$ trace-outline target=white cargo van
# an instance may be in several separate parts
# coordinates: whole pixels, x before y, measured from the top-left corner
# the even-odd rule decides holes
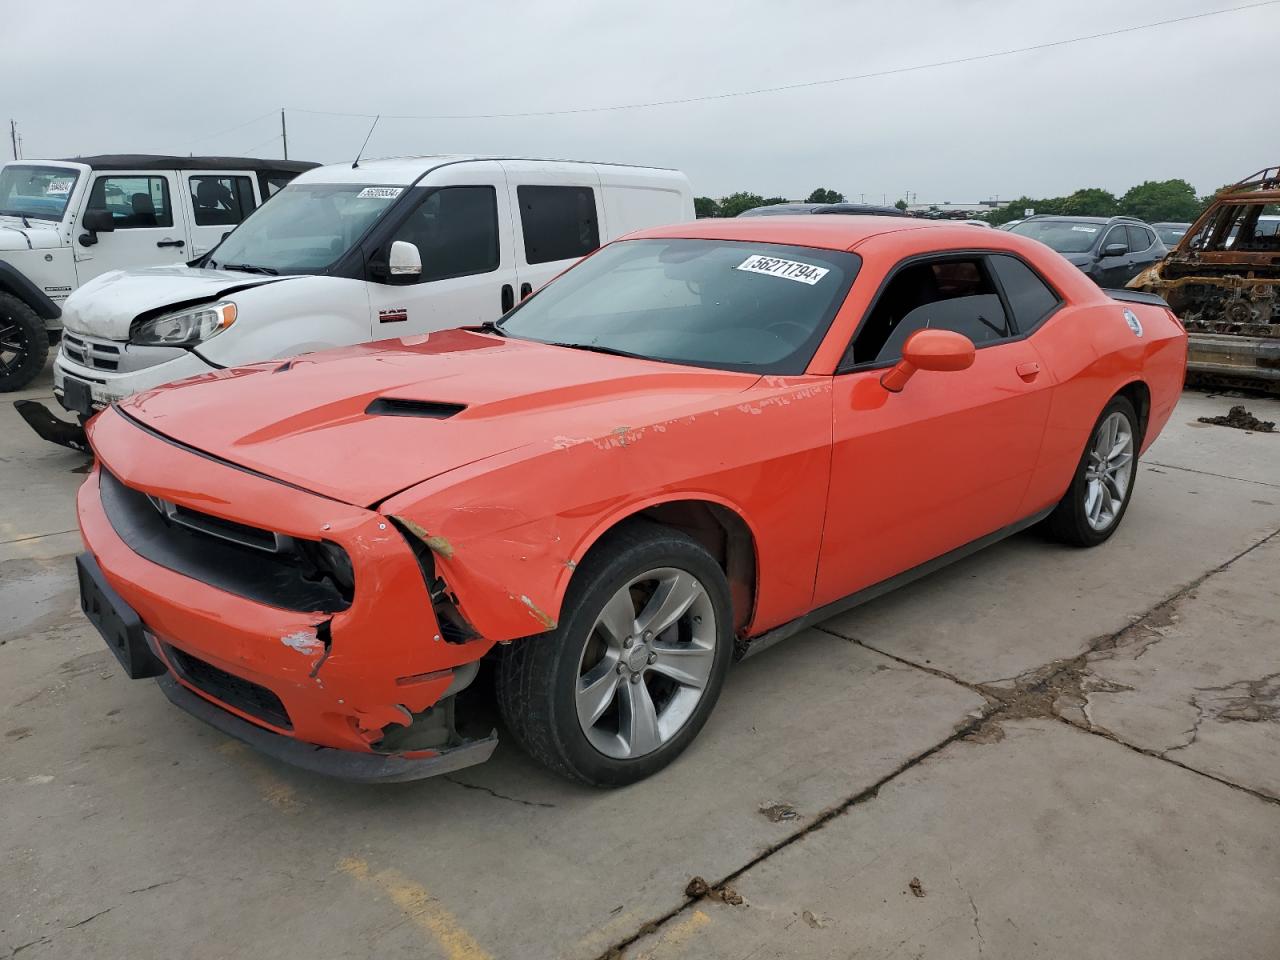
[[[78,286],[107,271],[188,261],[209,251],[227,233],[299,173],[318,165],[314,163],[231,157],[183,157],[133,154],[80,157],[70,160],[21,160],[0,165],[0,392],[20,389],[42,370],[50,343],[56,342],[61,326],[61,304]]]
[[[105,273],[70,296],[63,306],[64,339],[55,364],[54,394],[81,422],[99,408],[140,390],[228,366],[294,356],[311,351],[495,320],[535,289],[603,243],[636,229],[694,219],[693,197],[687,177],[675,170],[583,162],[455,156],[437,156],[325,166],[303,173],[212,250],[191,265]],[[53,441],[78,445],[77,430],[31,402],[21,402],[22,414],[38,433]]]

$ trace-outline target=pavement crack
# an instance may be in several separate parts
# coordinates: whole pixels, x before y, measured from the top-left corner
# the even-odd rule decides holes
[[[11,960],[19,954],[29,948],[34,946],[47,944],[52,942],[50,938],[43,936],[36,939],[12,948],[8,960]]]
[[[1144,459],[1142,463],[1146,466],[1153,466],[1223,479],[1271,487],[1280,487],[1280,484],[1247,478],[1226,475],[1198,469],[1157,462]]]
[[[129,895],[145,892],[176,883],[187,878],[184,876],[180,876],[172,879],[158,882],[139,888],[127,891]]]
[[[86,925],[97,918],[111,911],[114,907],[108,907],[90,916],[68,926],[66,929],[74,929]]]
[[[463,788],[483,792],[499,799],[527,806],[545,808],[553,808],[557,805],[553,803],[527,800],[502,794],[488,787],[459,780],[451,776],[444,776],[440,778]]]

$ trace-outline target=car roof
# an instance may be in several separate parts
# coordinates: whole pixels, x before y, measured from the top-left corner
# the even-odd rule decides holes
[[[741,218],[706,218],[692,222],[651,228],[629,234],[623,239],[650,239],[673,238],[734,240],[794,245],[836,250],[850,250],[869,238],[885,234],[913,230],[953,231],[955,236],[938,238],[940,243],[963,246],[965,241],[972,241],[977,233],[962,222],[932,221],[918,219],[862,215],[828,216],[797,215]]]
[[[1132,216],[1124,215],[1118,215],[1110,217],[1043,214],[1037,214],[1019,221],[1023,223],[1035,221],[1049,221],[1106,224],[1114,222],[1129,223],[1141,225],[1146,225],[1144,221]]]
[[[362,183],[407,186],[415,184],[433,170],[449,165],[472,162],[495,161],[500,162],[515,161],[572,167],[588,167],[598,170],[611,167],[635,171],[652,171],[674,178],[684,179],[678,171],[668,168],[585,160],[563,160],[503,155],[443,154],[437,155],[360,159],[357,167],[345,162],[317,167],[298,180],[301,183]]]
[[[144,154],[115,154],[63,158],[63,162],[86,164],[95,170],[246,170],[270,172],[285,172],[297,174],[318,167],[318,163],[313,162],[222,156],[179,156]]]

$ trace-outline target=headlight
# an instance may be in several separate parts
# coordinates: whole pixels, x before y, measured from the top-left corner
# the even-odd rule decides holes
[[[230,301],[222,301],[156,317],[138,324],[131,333],[131,342],[140,345],[173,346],[191,346],[207,340],[231,326],[235,321],[237,314],[236,305]]]

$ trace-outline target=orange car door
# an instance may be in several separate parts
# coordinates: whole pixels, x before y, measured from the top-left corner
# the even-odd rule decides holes
[[[996,258],[971,254],[917,259],[899,267],[873,305],[850,350],[845,373],[836,375],[833,398],[833,454],[826,516],[813,605],[820,606],[877,583],[1019,521],[1023,498],[1039,455],[1053,384],[1031,340],[1019,335],[1010,298],[997,273]],[[949,372],[916,371],[900,393],[888,393],[879,380],[901,353],[901,345],[910,334],[925,327],[955,330],[973,340],[977,348],[971,368]],[[1051,304],[1040,302],[1046,316]]]

